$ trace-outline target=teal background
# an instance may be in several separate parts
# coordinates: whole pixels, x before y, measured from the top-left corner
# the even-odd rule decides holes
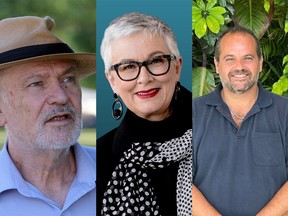
[[[144,13],[158,17],[169,25],[176,37],[180,53],[183,59],[183,64],[180,81],[183,86],[192,91],[192,12],[192,0],[97,0],[96,5],[96,43],[97,65],[96,81],[97,99],[96,126],[97,138],[114,128],[117,127],[123,117],[117,121],[112,118],[111,109],[114,100],[112,91],[104,73],[104,66],[103,61],[100,55],[100,46],[103,36],[105,30],[111,21],[119,16],[129,12],[137,12]]]

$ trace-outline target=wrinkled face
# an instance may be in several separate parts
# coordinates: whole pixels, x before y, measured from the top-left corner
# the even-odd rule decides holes
[[[219,62],[214,59],[215,64],[217,73],[219,73],[223,88],[227,88],[229,90],[234,93],[243,93],[250,89],[257,84],[259,73],[261,73],[263,60],[261,56],[260,60],[257,55],[256,47],[256,43],[253,37],[247,33],[241,33],[228,33],[222,38],[220,46],[220,55]]]
[[[9,68],[1,75],[2,83],[4,83],[0,100],[1,118],[1,125],[5,125],[7,132],[9,141],[9,145],[17,142],[22,144],[26,143],[34,148],[46,150],[66,148],[75,144],[80,134],[81,128],[81,91],[77,76],[73,69],[74,65],[70,62],[53,61],[49,62],[27,63],[20,66],[16,66]]]
[[[106,75],[115,94],[116,93],[120,96],[127,107],[129,109],[137,115],[148,120],[156,121],[164,119],[170,115],[169,107],[175,88],[175,83],[179,80],[182,63],[182,59],[171,60],[169,72],[164,75],[158,76],[154,76],[148,72],[146,68],[143,66],[137,79],[130,81],[124,81],[120,79],[115,71],[106,72]],[[142,62],[150,58],[166,54],[172,54],[169,50],[164,38],[159,36],[146,36],[142,34],[134,34],[134,35],[123,37],[112,42],[111,47],[112,52],[111,59],[112,57],[111,63],[112,65],[126,61],[135,61]]]

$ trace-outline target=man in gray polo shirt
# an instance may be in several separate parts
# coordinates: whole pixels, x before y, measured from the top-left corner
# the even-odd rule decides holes
[[[193,100],[193,187],[192,191],[193,203],[193,215],[234,215],[286,215],[288,211],[287,155],[288,121],[288,99],[271,93],[265,90],[258,81],[259,74],[262,69],[263,58],[260,52],[259,42],[252,32],[243,28],[236,27],[228,30],[219,39],[216,45],[214,64],[222,82],[214,92]]]

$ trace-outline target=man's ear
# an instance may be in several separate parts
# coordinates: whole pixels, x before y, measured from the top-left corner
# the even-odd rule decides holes
[[[218,73],[219,75],[219,64],[215,57],[214,58],[214,63],[217,75]]]
[[[261,56],[259,62],[260,66],[259,64],[260,69],[260,73],[262,71],[263,61],[263,56]]]

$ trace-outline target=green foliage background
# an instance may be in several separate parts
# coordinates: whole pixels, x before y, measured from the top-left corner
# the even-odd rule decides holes
[[[192,29],[193,45],[192,49],[193,57],[192,75],[193,97],[197,97],[211,92],[219,82],[219,78],[215,71],[213,60],[214,54],[214,46],[221,33],[232,26],[239,25],[247,28],[253,31],[260,41],[261,50],[264,58],[263,69],[260,74],[259,81],[266,89],[280,95],[288,96],[288,38],[287,34],[288,30],[288,0],[197,0],[192,0]]]
[[[59,38],[68,44],[76,52],[91,52],[95,53],[96,45],[96,0],[6,0],[4,1],[0,1],[0,19],[18,16],[25,16],[29,15],[42,17],[49,16],[55,20],[56,24],[53,31]],[[88,78],[81,80],[81,85],[95,89],[96,87],[96,74]]]

